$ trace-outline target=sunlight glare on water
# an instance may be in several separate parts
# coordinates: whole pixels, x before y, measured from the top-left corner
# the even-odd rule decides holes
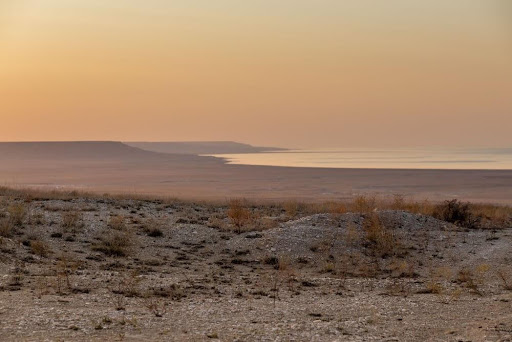
[[[337,149],[300,150],[292,150],[273,152],[238,154],[219,154],[213,156],[227,159],[228,164],[297,167],[334,168],[371,168],[394,169],[512,169],[512,148],[462,149],[425,148],[403,149],[339,148]]]

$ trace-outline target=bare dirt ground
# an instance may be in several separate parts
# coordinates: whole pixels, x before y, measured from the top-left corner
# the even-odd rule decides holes
[[[427,216],[395,210],[370,210],[363,213],[307,213],[272,205],[247,206],[241,213],[250,212],[252,219],[246,220],[224,204],[96,198],[18,198],[11,196],[0,199],[0,320],[0,341],[206,341],[210,340],[235,341],[512,341],[512,230],[509,225],[495,229],[467,229]]]

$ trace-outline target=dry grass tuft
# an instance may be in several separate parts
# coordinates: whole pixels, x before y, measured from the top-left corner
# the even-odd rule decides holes
[[[497,271],[497,274],[503,285],[504,289],[508,291],[512,291],[512,277],[509,273],[502,269]]]
[[[440,294],[443,293],[444,288],[440,282],[432,280],[429,280],[426,284],[426,293],[436,294]]]
[[[227,214],[237,233],[240,233],[248,229],[243,229],[251,222],[252,218],[252,212],[244,206],[244,201],[239,199],[235,199],[230,201],[229,208]]]
[[[436,206],[433,213],[434,217],[457,225],[469,228],[475,228],[477,225],[479,220],[478,216],[474,215],[470,203],[466,203],[459,201],[455,199],[455,200],[446,201],[443,203]]]
[[[7,211],[9,215],[9,218],[12,224],[16,226],[21,226],[23,223],[27,215],[28,211],[26,207],[23,203],[15,203],[8,206]]]
[[[143,223],[142,228],[142,229],[148,236],[153,237],[161,237],[164,235],[163,230],[163,223],[154,219],[148,219]]]
[[[479,228],[487,228],[496,229],[507,228],[512,226],[512,208],[508,206],[500,206],[485,204],[472,204],[471,207],[474,216],[479,217]]]
[[[62,227],[65,233],[66,232],[72,230],[70,231],[75,231],[83,226],[83,218],[82,213],[81,213],[77,211],[68,211],[63,213],[62,214]]]
[[[122,231],[126,230],[126,228],[125,217],[120,215],[113,215],[115,216],[110,216],[108,223],[108,227],[112,229]]]
[[[301,207],[301,204],[297,201],[287,201],[282,204],[282,205],[284,212],[285,210],[286,216],[290,219],[292,219],[296,217],[300,211]]]
[[[128,256],[134,243],[133,241],[134,239],[132,235],[128,232],[114,231],[104,231],[99,238],[101,242],[93,245],[91,248],[95,251],[99,251],[109,256],[122,257]]]
[[[367,246],[370,247],[374,254],[382,258],[393,256],[396,254],[400,246],[400,244],[393,231],[385,227],[381,222],[379,218],[375,213],[366,218],[363,224]]]
[[[376,197],[374,196],[370,196],[360,195],[355,197],[350,207],[353,212],[362,213],[369,213],[375,210],[377,207]]]
[[[235,227],[240,228],[245,226],[244,221],[250,221],[250,217],[254,210],[246,209],[252,206],[257,206],[261,215],[262,207],[266,207],[264,216],[278,216],[284,211],[289,219],[317,213],[323,213],[340,214],[348,211],[366,213],[384,209],[399,210],[430,216],[435,215],[440,218],[446,217],[453,221],[453,216],[445,213],[442,207],[446,207],[448,202],[442,203],[432,203],[426,200],[420,201],[409,199],[402,195],[397,194],[392,197],[378,197],[374,195],[360,195],[351,200],[345,200],[322,202],[302,202],[292,201],[276,202],[254,201],[250,202],[239,200],[230,201],[228,207],[233,217],[229,219]],[[187,206],[198,204],[212,208],[227,205],[222,201],[202,201],[180,200],[176,198],[134,194],[98,194],[81,192],[74,190],[49,190],[29,188],[11,188],[0,185],[0,196],[18,201],[45,200],[69,200],[78,198],[108,201],[125,199],[155,202],[176,206]],[[512,227],[512,207],[492,204],[478,204],[472,203],[469,207],[470,220],[454,220],[460,225],[465,227],[472,226],[479,228],[489,228],[496,229]],[[460,204],[459,209],[464,209],[464,202],[455,201]],[[21,222],[17,220],[17,225],[22,223],[26,217],[22,217]]]
[[[471,290],[475,294],[482,296],[483,294],[481,288],[484,284],[486,275],[490,270],[490,265],[486,264],[481,264],[476,266],[474,270],[468,269],[469,268],[464,268],[459,271],[457,275],[457,281],[462,284],[465,284],[467,288]]]
[[[6,219],[0,219],[0,236],[8,238],[12,236],[14,232],[14,227],[10,220]]]
[[[51,250],[49,246],[44,242],[40,240],[31,240],[30,243],[30,251],[36,255],[43,257],[47,257],[51,252]]]

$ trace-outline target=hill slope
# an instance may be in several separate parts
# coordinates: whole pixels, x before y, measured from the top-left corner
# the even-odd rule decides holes
[[[116,159],[137,158],[158,157],[157,153],[145,151],[118,142],[100,141],[93,141],[89,142],[12,142],[0,143],[0,159],[64,159],[68,160],[85,159]]]
[[[269,147],[256,147],[248,144],[226,141],[215,141],[211,142],[206,141],[202,142],[126,142],[127,145],[150,151],[165,153],[182,154],[193,154],[197,155],[204,154],[219,154],[242,153],[256,153],[266,151],[274,151],[285,150],[281,148]]]

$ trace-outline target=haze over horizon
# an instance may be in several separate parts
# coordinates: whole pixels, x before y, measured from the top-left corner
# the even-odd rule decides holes
[[[314,2],[305,0],[262,1],[206,0],[153,1],[45,0],[4,0],[0,5],[0,141],[75,141],[80,140],[143,141],[237,141],[254,145],[305,148],[351,146],[512,146],[512,17],[511,4],[505,0],[480,0],[424,1],[394,0],[383,2],[364,0]]]

